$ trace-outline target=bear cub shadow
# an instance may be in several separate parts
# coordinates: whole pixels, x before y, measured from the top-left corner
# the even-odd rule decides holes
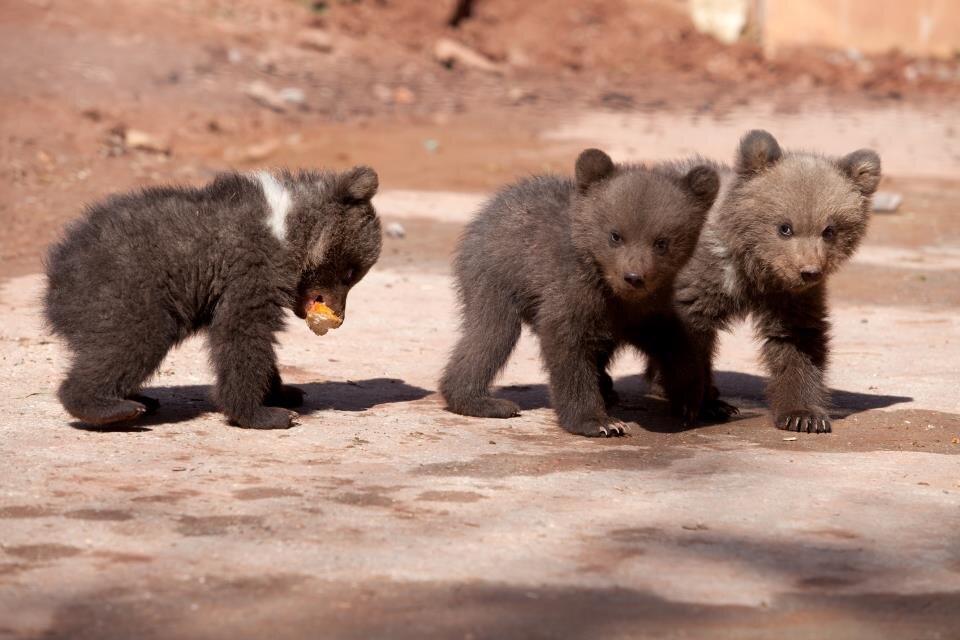
[[[419,400],[434,392],[395,378],[373,378],[361,380],[290,383],[305,393],[303,405],[294,409],[302,417],[325,411],[361,412],[382,405]],[[103,425],[93,425],[79,421],[70,422],[70,426],[79,430],[105,433],[114,432],[127,432],[131,433],[151,431],[150,427],[189,421],[205,414],[214,414],[220,412],[210,398],[211,387],[203,385],[175,386],[147,388],[142,395],[158,400],[158,405],[137,422],[115,423]],[[331,423],[336,418],[331,416]]]
[[[645,376],[639,374],[629,375],[614,380],[615,388],[620,397],[620,402],[611,408],[610,413],[617,418],[638,423],[646,431],[661,433],[679,433],[718,424],[734,422],[754,417],[767,408],[764,393],[766,377],[733,371],[714,371],[715,379],[722,394],[733,399],[742,412],[724,421],[703,421],[694,425],[684,426],[669,416],[667,400],[655,393]],[[836,418],[844,418],[867,411],[912,401],[913,397],[855,392],[831,388],[832,406],[831,414]],[[549,391],[546,384],[510,385],[501,388],[493,395],[514,401],[523,411],[550,408]]]

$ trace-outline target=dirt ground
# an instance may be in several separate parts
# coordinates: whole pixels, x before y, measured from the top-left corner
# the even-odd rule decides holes
[[[431,2],[351,2],[25,0],[0,6],[0,398],[0,638],[330,638],[953,638],[960,625],[960,164],[957,62],[806,50],[769,62],[750,43],[728,48],[694,32],[673,0],[514,3],[490,0],[457,29],[443,26],[447,6]],[[898,212],[875,215],[865,246],[832,281],[834,434],[789,434],[772,429],[763,400],[764,377],[748,324],[724,337],[718,362],[720,390],[743,410],[735,422],[679,430],[641,379],[642,362],[627,354],[616,363],[617,415],[640,424],[626,439],[590,440],[567,435],[553,422],[535,340],[526,334],[498,384],[524,411],[508,421],[468,419],[446,412],[434,389],[458,323],[447,264],[461,227],[491,189],[534,171],[568,171],[580,148],[603,146],[618,160],[651,161],[697,152],[727,161],[743,130],[767,127],[786,145],[840,153],[870,145],[884,157],[884,190],[903,194]],[[42,252],[86,202],[113,191],[166,182],[202,183],[219,170],[282,165],[344,167],[357,163],[376,166],[383,189],[374,201],[386,223],[401,223],[406,237],[385,239],[382,261],[352,293],[350,320],[320,339],[292,316],[278,346],[284,377],[308,393],[298,426],[285,432],[251,432],[228,427],[209,401],[211,377],[201,336],[172,352],[146,391],[163,403],[156,414],[119,430],[93,431],[72,422],[54,398],[67,353],[44,329],[39,313]],[[498,67],[490,72],[436,63],[432,44],[442,36],[466,43]],[[131,131],[149,134],[149,149],[133,149]]]

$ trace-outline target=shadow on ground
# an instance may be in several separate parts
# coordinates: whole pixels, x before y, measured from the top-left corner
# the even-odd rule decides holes
[[[304,405],[295,409],[300,415],[305,416],[325,410],[360,412],[382,405],[417,400],[423,398],[433,392],[406,383],[402,380],[391,378],[375,378],[364,380],[341,382],[317,382],[292,384],[305,392]],[[93,426],[78,422],[70,423],[75,429],[103,432],[136,432],[149,431],[151,426],[184,422],[202,415],[219,411],[210,399],[212,388],[208,385],[184,385],[178,386],[148,388],[143,391],[144,395],[158,400],[161,404],[157,410],[134,422],[100,426]]]
[[[663,398],[650,394],[649,385],[643,375],[636,374],[615,380],[615,387],[620,395],[620,403],[610,411],[616,417],[627,420],[640,422],[646,430],[659,432],[674,432],[686,430],[669,414],[667,404]],[[766,407],[764,392],[766,377],[731,371],[716,371],[715,380],[723,396],[741,409],[741,413],[733,418],[731,422],[754,417]],[[861,412],[888,407],[901,403],[913,401],[911,397],[864,393],[830,389],[833,405],[831,413],[835,418],[845,418]],[[530,385],[515,385],[502,388],[495,394],[518,403],[523,411],[550,407],[548,387],[544,384]]]
[[[356,583],[325,582],[304,574],[262,574],[243,576],[206,576],[202,583],[157,578],[150,583],[151,598],[145,598],[130,586],[86,594],[61,604],[47,630],[27,637],[49,639],[95,639],[188,637],[202,639],[269,636],[278,640],[316,636],[319,629],[325,637],[352,638],[388,637],[397,639],[446,638],[502,639],[555,638],[581,639],[654,637],[715,638],[753,637],[763,628],[784,639],[822,637],[827,619],[835,629],[845,629],[844,638],[907,637],[951,637],[960,616],[960,594],[939,592],[908,595],[891,593],[837,594],[795,592],[779,595],[761,607],[675,602],[648,591],[624,588],[517,585],[490,581],[449,582],[372,580]],[[241,609],[244,616],[227,615]]]
[[[912,401],[913,397],[853,392],[831,388],[832,412],[837,417],[846,417],[864,411],[889,407],[898,404]],[[722,396],[746,400],[760,407],[765,406],[764,391],[767,379],[761,376],[730,371],[718,371],[714,375]]]

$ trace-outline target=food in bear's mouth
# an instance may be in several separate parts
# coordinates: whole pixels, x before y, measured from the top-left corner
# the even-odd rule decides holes
[[[316,301],[309,307],[306,318],[306,322],[309,328],[316,334],[322,336],[330,329],[338,328],[342,323],[342,319],[338,316],[328,307],[322,303]]]

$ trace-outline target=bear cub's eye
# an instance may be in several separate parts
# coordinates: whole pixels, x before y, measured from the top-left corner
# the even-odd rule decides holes
[[[778,231],[782,237],[787,238],[791,237],[793,234],[793,229],[791,223],[783,223],[779,226]]]
[[[669,240],[666,238],[661,237],[661,238],[656,239],[653,246],[657,252],[661,254],[665,254],[669,247]]]
[[[835,228],[832,225],[825,228],[822,233],[822,237],[827,240],[831,240],[835,238],[836,232]]]
[[[622,241],[622,236],[615,230],[610,232],[610,241],[612,245],[619,245]]]

